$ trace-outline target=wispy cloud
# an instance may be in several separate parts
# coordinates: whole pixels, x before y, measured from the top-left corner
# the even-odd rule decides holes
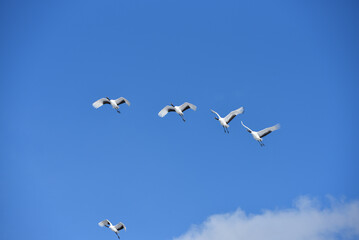
[[[188,232],[174,240],[272,240],[314,240],[353,239],[359,239],[359,201],[343,202],[339,202],[331,199],[330,207],[321,207],[318,201],[305,197],[300,197],[295,203],[293,208],[278,210],[266,210],[259,214],[246,214],[243,210],[239,209],[232,213],[213,215],[200,225],[192,226]]]

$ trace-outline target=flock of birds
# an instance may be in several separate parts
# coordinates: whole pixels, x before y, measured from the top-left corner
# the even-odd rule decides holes
[[[183,112],[190,108],[195,112],[197,108],[195,105],[188,102],[186,102],[179,106],[174,106],[173,104],[165,106],[158,114],[159,117],[164,117],[170,112],[176,112],[181,118],[185,122],[184,116]],[[215,119],[219,121],[225,133],[229,133],[229,123],[238,115],[244,113],[244,109],[245,108],[241,107],[231,112],[223,118],[214,110],[210,109],[212,113],[216,114]],[[93,103],[93,107],[97,109],[105,104],[109,104],[120,114],[119,105],[125,103],[130,107],[130,102],[126,98],[122,97],[115,99],[111,99],[106,97],[98,100]],[[262,138],[272,132],[280,128],[279,124],[264,129],[259,131],[254,131],[247,127],[241,120],[241,123],[246,130],[250,133],[255,140],[259,142],[260,146],[264,146]],[[120,240],[119,231],[123,229],[126,231],[125,225],[121,222],[116,225],[112,225],[109,220],[105,219],[97,224],[102,227],[106,227],[113,231],[117,236]]]

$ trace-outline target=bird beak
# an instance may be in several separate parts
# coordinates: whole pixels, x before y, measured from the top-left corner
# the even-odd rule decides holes
[[[214,119],[219,120],[217,117],[214,117]]]

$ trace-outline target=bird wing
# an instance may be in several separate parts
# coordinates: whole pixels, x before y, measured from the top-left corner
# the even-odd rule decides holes
[[[180,106],[178,107],[180,108],[182,112],[190,108],[195,111],[196,111],[197,107],[194,105],[190,103],[186,102],[184,103]]]
[[[123,97],[121,97],[115,100],[115,101],[117,105],[119,105],[125,103],[129,106],[130,106],[130,102],[126,99]]]
[[[279,124],[274,125],[276,126],[269,127],[264,129],[260,131],[258,131],[259,138],[260,136],[261,138],[276,130],[277,130],[281,127],[280,126]]]
[[[102,221],[97,224],[102,227],[106,226],[107,227],[111,225],[110,221],[106,219]]]
[[[242,114],[244,110],[244,108],[242,107],[240,108],[235,110],[231,112],[224,118],[227,124],[236,116],[239,114]]]
[[[100,107],[104,104],[110,104],[110,101],[106,98],[102,98],[96,101],[92,104],[95,109],[96,107],[96,109]]]
[[[158,116],[163,117],[169,112],[171,112],[175,111],[174,107],[168,105],[162,109],[158,114]]]
[[[119,231],[123,229],[125,229],[126,232],[126,229],[125,225],[121,222],[119,223],[116,225],[115,224],[115,228]]]
[[[245,125],[244,125],[242,121],[241,120],[241,124],[249,131],[252,132],[252,130]]]
[[[211,109],[209,109],[219,117],[217,118],[221,118],[219,114],[213,110]]]

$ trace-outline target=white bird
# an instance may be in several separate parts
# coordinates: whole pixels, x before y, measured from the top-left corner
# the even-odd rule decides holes
[[[168,105],[161,110],[158,114],[158,116],[163,117],[169,112],[177,112],[175,113],[179,114],[183,121],[185,121],[185,119],[183,117],[184,114],[183,113],[184,111],[190,108],[191,109],[195,111],[196,111],[197,107],[190,103],[186,102],[179,106],[174,106],[171,102],[171,106]]]
[[[244,112],[244,108],[242,107],[240,108],[235,110],[229,113],[226,117],[222,118],[218,113],[211,109],[209,109],[219,117],[217,118],[216,116],[215,119],[218,120],[223,127],[224,131],[225,132],[229,133],[228,129],[229,125],[228,124],[233,118],[239,114],[242,114]]]
[[[123,97],[121,97],[117,99],[113,100],[106,97],[107,98],[102,98],[96,101],[92,104],[94,108],[98,108],[105,104],[110,104],[113,108],[117,110],[118,114],[119,113],[121,112],[117,109],[119,109],[119,105],[125,103],[129,106],[130,106],[130,102],[126,99]]]
[[[121,222],[115,225],[111,225],[113,224],[108,220],[106,219],[102,221],[97,224],[101,227],[105,227],[104,226],[108,228],[113,231],[117,236],[119,240],[120,238],[118,234],[120,230],[124,229],[126,232],[126,226]]]
[[[263,137],[274,131],[279,129],[280,128],[280,124],[277,124],[274,126],[266,128],[257,132],[252,130],[243,124],[242,120],[241,123],[245,128],[246,128],[248,132],[252,134],[253,138],[259,142],[261,146],[265,146],[264,145],[262,142],[262,137]]]

